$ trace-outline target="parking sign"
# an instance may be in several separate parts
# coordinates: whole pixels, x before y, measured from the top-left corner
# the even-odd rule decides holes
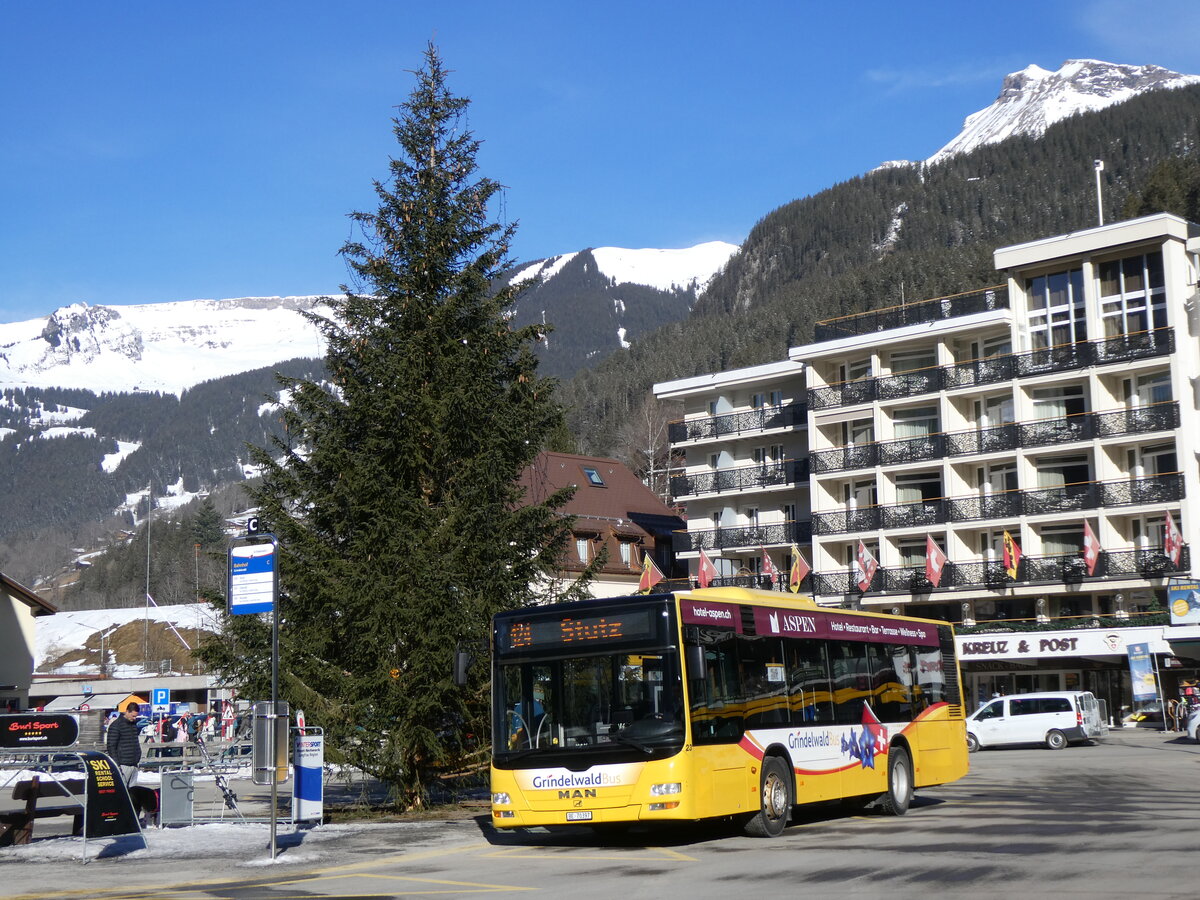
[[[151,691],[151,700],[152,714],[165,714],[169,712],[170,708],[170,692],[169,688],[153,688]]]

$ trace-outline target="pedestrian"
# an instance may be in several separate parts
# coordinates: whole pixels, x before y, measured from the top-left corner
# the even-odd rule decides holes
[[[139,710],[137,702],[129,701],[123,714],[119,715],[108,729],[106,747],[108,754],[117,765],[123,780],[127,786],[134,786],[142,753],[136,721]]]
[[[189,714],[185,713],[176,721],[176,727],[175,740],[178,742],[186,742],[188,737],[188,720]]]

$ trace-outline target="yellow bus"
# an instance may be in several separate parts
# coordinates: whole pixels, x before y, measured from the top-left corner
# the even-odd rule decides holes
[[[749,834],[780,835],[797,804],[839,799],[856,808],[877,800],[887,813],[905,814],[915,789],[955,781],[969,768],[963,706],[952,628],[944,622],[820,607],[809,598],[731,587],[601,599],[523,609],[496,615],[493,625],[493,743],[491,781],[493,824],[500,829],[585,823],[597,826],[741,816]]]

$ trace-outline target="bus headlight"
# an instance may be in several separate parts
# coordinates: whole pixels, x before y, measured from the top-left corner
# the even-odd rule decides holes
[[[507,805],[511,804],[511,799],[509,794],[505,792],[492,793],[492,805]]]
[[[681,783],[662,783],[660,784],[652,784],[650,788],[650,794],[653,796],[661,796],[677,794],[681,793]]]

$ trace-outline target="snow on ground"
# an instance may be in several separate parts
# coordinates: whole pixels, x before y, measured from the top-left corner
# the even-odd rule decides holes
[[[93,438],[97,437],[95,429],[90,427],[84,428],[65,426],[55,426],[42,430],[35,435],[36,438],[45,439],[61,438],[76,435]]]
[[[135,835],[112,838],[92,838],[85,843],[88,860],[116,856],[131,862],[155,859],[202,859],[221,860],[223,866],[252,867],[279,865],[311,864],[329,858],[329,854],[337,852],[336,842],[363,829],[381,827],[376,825],[321,825],[297,831],[282,825],[277,836],[277,846],[283,850],[272,862],[269,849],[270,826],[266,823],[244,823],[232,821],[183,827],[151,828],[144,830],[141,838]],[[83,839],[72,837],[38,839],[31,844],[0,848],[0,861],[17,861],[28,864],[55,863],[80,859],[84,849]]]
[[[165,606],[145,606],[100,610],[61,611],[51,616],[43,616],[35,619],[34,671],[46,661],[69,651],[81,648],[94,634],[122,625],[147,619],[156,622],[169,622],[186,635],[197,630],[218,631],[218,626],[212,606],[202,603]],[[138,675],[142,674],[140,667],[135,667]]]
[[[141,448],[141,442],[129,442],[117,440],[118,449],[115,453],[107,454],[103,457],[101,464],[103,471],[110,474],[116,471],[124,460],[126,458]]]

